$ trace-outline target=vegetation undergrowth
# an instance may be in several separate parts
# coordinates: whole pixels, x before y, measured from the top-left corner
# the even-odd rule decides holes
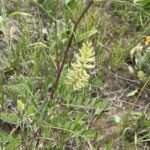
[[[111,1],[105,0],[55,0],[16,0],[12,1],[6,0],[0,0],[0,65],[0,150],[14,150],[47,149],[70,150],[68,149],[90,150],[105,149],[103,150],[132,149],[140,149],[144,147],[149,147],[150,137],[149,103],[147,102],[144,110],[140,111],[136,108],[138,102],[143,99],[149,96],[149,93],[144,93],[144,91],[149,91],[149,75],[150,71],[149,52],[149,45],[150,41],[148,36],[150,28],[149,23],[149,2],[142,0],[115,0]],[[117,95],[115,100],[124,98],[127,101],[131,99],[132,101],[130,106],[123,106],[123,103],[119,106],[111,100],[111,93],[115,93],[115,80],[117,83],[117,89],[121,89],[125,88],[126,94],[123,98]],[[128,75],[124,80],[139,84],[130,84],[129,91],[125,82],[120,86],[114,75],[121,71],[122,75],[121,79],[124,79],[123,74]],[[109,84],[113,84],[111,89]],[[143,92],[146,96],[142,97]],[[119,112],[120,108],[122,112]]]

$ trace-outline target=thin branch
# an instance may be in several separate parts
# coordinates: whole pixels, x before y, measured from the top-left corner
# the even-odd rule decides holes
[[[134,108],[140,97],[144,90],[148,84],[150,80],[150,75],[149,75],[143,86],[140,91],[137,97],[133,103],[133,104],[129,112],[130,114],[131,112]]]

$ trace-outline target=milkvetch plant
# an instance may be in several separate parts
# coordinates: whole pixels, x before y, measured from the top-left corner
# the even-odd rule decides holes
[[[71,66],[68,70],[66,77],[65,82],[68,87],[73,87],[71,88],[75,91],[79,90],[87,85],[89,78],[90,78],[89,69],[91,69],[95,67],[95,54],[93,50],[92,43],[90,42],[86,42],[88,43],[83,43],[82,47],[83,48],[79,49],[79,54],[76,54],[76,58],[75,62],[71,64]]]

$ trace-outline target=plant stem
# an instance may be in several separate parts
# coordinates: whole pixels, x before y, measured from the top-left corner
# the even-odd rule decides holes
[[[130,110],[129,111],[130,114],[131,112],[134,108],[140,97],[144,90],[148,84],[150,80],[150,75],[149,75],[146,81],[142,87],[140,91],[133,104]]]

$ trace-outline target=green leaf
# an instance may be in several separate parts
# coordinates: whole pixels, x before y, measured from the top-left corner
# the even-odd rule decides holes
[[[27,111],[26,112],[28,116],[34,116],[36,112],[36,109],[34,105],[33,104],[29,104],[31,105],[29,106]]]
[[[150,120],[149,120],[144,116],[146,115],[142,115],[141,117],[140,115],[137,121],[138,125],[140,128],[145,128],[143,129],[147,128],[150,128]]]
[[[91,139],[94,138],[95,134],[95,132],[93,132],[93,131],[89,129],[89,130],[86,131],[83,135],[87,138]]]
[[[146,10],[150,10],[150,0],[134,0],[134,4],[139,6],[140,7],[144,8]]]
[[[104,149],[105,150],[112,150],[113,145],[114,143],[114,139],[111,139],[108,143]]]
[[[94,86],[101,88],[103,88],[107,86],[105,82],[100,79],[91,79],[90,84],[92,84]]]
[[[77,4],[77,0],[65,0],[65,3],[72,9],[76,8]]]
[[[1,112],[0,115],[0,119],[4,121],[5,122],[7,122],[11,124],[19,125],[20,123],[20,119],[19,118],[15,113],[11,113],[11,114]]]
[[[74,0],[65,0],[65,3],[68,4],[72,1]]]
[[[119,124],[121,120],[120,116],[116,115],[112,116],[114,117],[109,118],[108,122],[114,124]]]
[[[5,25],[4,20],[4,19],[1,15],[0,17],[0,31],[4,33],[5,27],[4,23]]]
[[[54,0],[38,0],[37,2],[42,5],[42,6],[48,10],[50,10],[54,3]]]
[[[20,136],[16,136],[18,137],[14,137],[7,146],[6,149],[6,150],[10,150],[19,149],[19,146],[21,142],[21,140]]]
[[[8,132],[1,130],[0,131],[0,142],[2,145],[6,145],[6,143],[8,143],[6,147],[2,147],[5,149],[3,150],[14,150],[18,149],[18,147],[21,141],[20,136],[18,135],[9,134]]]
[[[97,141],[99,141],[103,140],[104,136],[99,134],[97,137]]]
[[[9,17],[13,17],[19,15],[27,17],[32,17],[32,15],[28,13],[20,12],[14,12],[10,14]]]
[[[48,111],[49,106],[49,102],[48,98],[46,98],[41,106],[39,107],[39,111],[37,112],[40,112],[41,118],[42,119],[46,118]]]
[[[140,80],[144,80],[146,76],[146,74],[142,71],[138,71],[138,75],[137,75]]]
[[[134,138],[134,142],[136,146],[138,142],[138,140],[137,133],[135,133]]]
[[[80,33],[79,37],[78,35],[77,38],[78,43],[79,42],[83,40],[85,40],[97,33],[97,30],[96,29],[92,29],[92,30],[86,32],[82,34]]]
[[[5,143],[7,143],[10,139],[9,133],[6,132],[2,130],[0,130],[0,142]]]
[[[138,91],[138,89],[134,89],[136,90],[130,91],[127,95],[127,97],[130,97],[135,95]]]
[[[128,66],[129,72],[133,74],[135,73],[133,72],[135,72],[133,67],[132,66]]]

